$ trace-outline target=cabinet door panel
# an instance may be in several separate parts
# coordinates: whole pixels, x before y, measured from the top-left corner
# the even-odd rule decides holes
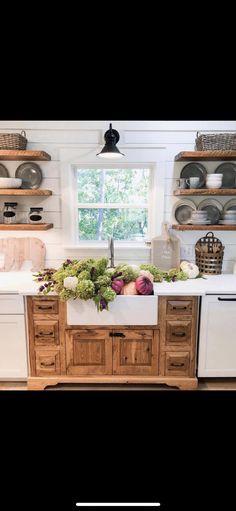
[[[90,330],[83,329],[79,330],[68,330],[66,334],[66,348],[67,370],[67,374],[73,375],[100,374],[112,374],[112,339],[109,335],[109,331],[105,330]]]
[[[158,375],[158,355],[159,333],[158,331],[148,330],[127,331],[119,329],[119,331],[113,331],[113,374],[142,375]]]

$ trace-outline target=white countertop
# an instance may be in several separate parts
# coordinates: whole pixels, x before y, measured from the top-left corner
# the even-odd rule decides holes
[[[167,282],[157,283],[154,284],[154,292],[158,295],[194,295],[217,294],[236,294],[236,275],[228,274],[222,274],[224,275],[208,276],[204,278],[194,279],[190,279],[186,281],[180,281],[168,283]],[[0,293],[17,293],[23,295],[38,295],[38,289],[40,284],[33,281],[33,276],[32,272],[26,271],[20,272],[0,272]]]

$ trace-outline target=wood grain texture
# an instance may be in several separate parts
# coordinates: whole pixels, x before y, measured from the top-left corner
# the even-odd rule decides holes
[[[158,375],[159,332],[158,331],[142,330],[126,331],[121,328],[116,330],[112,331],[113,337],[113,374],[140,375]],[[115,337],[116,333],[121,333],[123,337]]]
[[[53,224],[52,223],[32,224],[24,223],[26,224],[23,223],[19,224],[8,224],[10,225],[4,224],[0,224],[0,230],[12,231],[17,230],[24,231],[29,230],[27,231],[46,230],[53,228]]]
[[[182,231],[197,231],[195,230],[208,231],[235,231],[236,229],[236,225],[224,225],[218,224],[214,225],[210,224],[204,225],[185,225],[175,224],[171,226],[172,229]]]
[[[46,250],[45,245],[40,239],[36,238],[16,238],[10,237],[0,239],[0,253],[3,253],[4,257],[4,266],[0,270],[1,271],[20,271],[24,261],[28,260],[32,261],[32,266],[30,271],[39,271],[45,267],[45,260]]]
[[[41,161],[47,161],[51,160],[51,156],[46,152],[45,151],[33,150],[5,150],[1,149],[0,152],[0,160],[17,160],[22,161],[20,160],[27,161],[27,160],[34,161],[32,160]]]
[[[48,196],[52,195],[52,191],[51,190],[39,189],[32,190],[30,189],[12,189],[14,188],[9,189],[5,188],[1,188],[0,191],[0,195],[2,196],[6,195],[17,196]]]
[[[66,356],[67,374],[77,376],[90,374],[112,374],[112,340],[109,335],[109,329],[104,329],[99,331],[95,330],[89,330],[85,329],[70,330],[66,331]]]
[[[203,189],[197,188],[199,189],[178,189],[174,190],[174,195],[177,196],[202,196],[200,195],[209,196],[235,196],[236,194],[236,188],[226,189],[228,188],[210,188],[212,189],[205,188],[201,188]]]
[[[163,296],[159,298],[160,337],[160,374],[164,376],[169,376],[179,374],[185,376],[195,377],[196,373],[197,328],[198,312],[199,301],[197,297],[182,296],[180,297],[167,297]],[[185,360],[181,360],[179,368],[171,365],[171,356],[177,356],[184,352],[189,354]],[[172,335],[174,333],[186,334],[184,336]],[[165,356],[168,351],[169,358]]]
[[[29,377],[27,383],[28,390],[42,390],[51,385],[56,385],[59,383],[94,384],[120,384],[124,385],[135,384],[148,384],[146,385],[155,384],[164,384],[171,387],[176,387],[182,390],[196,390],[198,386],[198,382],[197,378],[184,377],[142,376],[112,376],[114,375],[108,376],[103,375],[95,376],[83,376],[79,377],[71,376],[61,376],[54,377]]]
[[[205,161],[210,160],[214,161],[229,160],[236,160],[236,151],[234,150],[228,150],[222,151],[217,150],[213,151],[183,151],[179,153],[175,156],[175,161],[185,161],[189,160],[190,161],[199,160]]]

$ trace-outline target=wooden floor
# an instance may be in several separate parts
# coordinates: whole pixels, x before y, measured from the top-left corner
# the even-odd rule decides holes
[[[122,391],[130,390],[135,391],[141,390],[148,391],[163,391],[161,390],[173,391],[180,390],[163,385],[118,385],[95,385],[59,384],[56,386],[47,387],[45,390],[50,391],[60,391],[64,390],[87,391],[93,390],[99,391],[103,390]],[[228,390],[236,390],[236,378],[209,378],[203,379],[203,378],[199,380],[198,390]],[[27,390],[27,384],[24,382],[0,382],[0,390],[21,390]]]

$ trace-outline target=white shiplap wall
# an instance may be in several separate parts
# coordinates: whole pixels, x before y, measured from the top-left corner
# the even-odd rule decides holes
[[[66,257],[85,257],[89,252],[84,251],[63,249],[62,236],[61,193],[60,175],[61,155],[65,149],[73,151],[83,149],[96,153],[103,143],[103,134],[108,128],[109,121],[0,121],[0,132],[18,132],[23,129],[26,131],[28,142],[27,149],[43,149],[51,155],[51,162],[38,162],[42,170],[43,176],[42,187],[53,190],[53,195],[47,198],[35,197],[17,197],[19,221],[24,221],[30,206],[43,206],[45,221],[54,223],[54,229],[47,231],[27,231],[23,233],[19,231],[0,231],[0,238],[11,236],[21,237],[26,236],[32,236],[40,238],[46,245],[46,267],[58,267]],[[120,136],[119,148],[128,155],[134,155],[136,150],[142,151],[146,161],[154,161],[152,156],[157,148],[161,150],[161,161],[157,164],[164,175],[164,206],[157,212],[161,219],[173,223],[173,207],[178,198],[173,196],[173,191],[175,187],[175,179],[179,177],[181,169],[188,162],[174,162],[174,156],[181,151],[194,149],[196,132],[236,131],[236,121],[113,121],[113,128],[119,130]],[[236,232],[225,232],[217,231],[216,234],[225,245],[225,253],[223,271],[228,273],[232,272],[233,263],[236,259]],[[174,232],[181,240],[182,257],[194,260],[194,246],[198,238],[205,232],[195,231],[193,232]],[[13,178],[16,168],[23,162],[12,161],[4,161],[4,165],[8,168],[9,173]],[[128,253],[124,254],[116,252],[116,261],[130,258],[135,262],[135,257]],[[212,172],[220,162],[203,162],[208,172]],[[149,251],[145,250],[137,255],[136,260],[147,260]],[[201,201],[203,197],[189,198],[197,204]],[[228,201],[231,197],[223,197],[218,200],[223,204]],[[0,200],[0,211],[6,199],[2,196]],[[0,212],[0,222],[2,221]]]

